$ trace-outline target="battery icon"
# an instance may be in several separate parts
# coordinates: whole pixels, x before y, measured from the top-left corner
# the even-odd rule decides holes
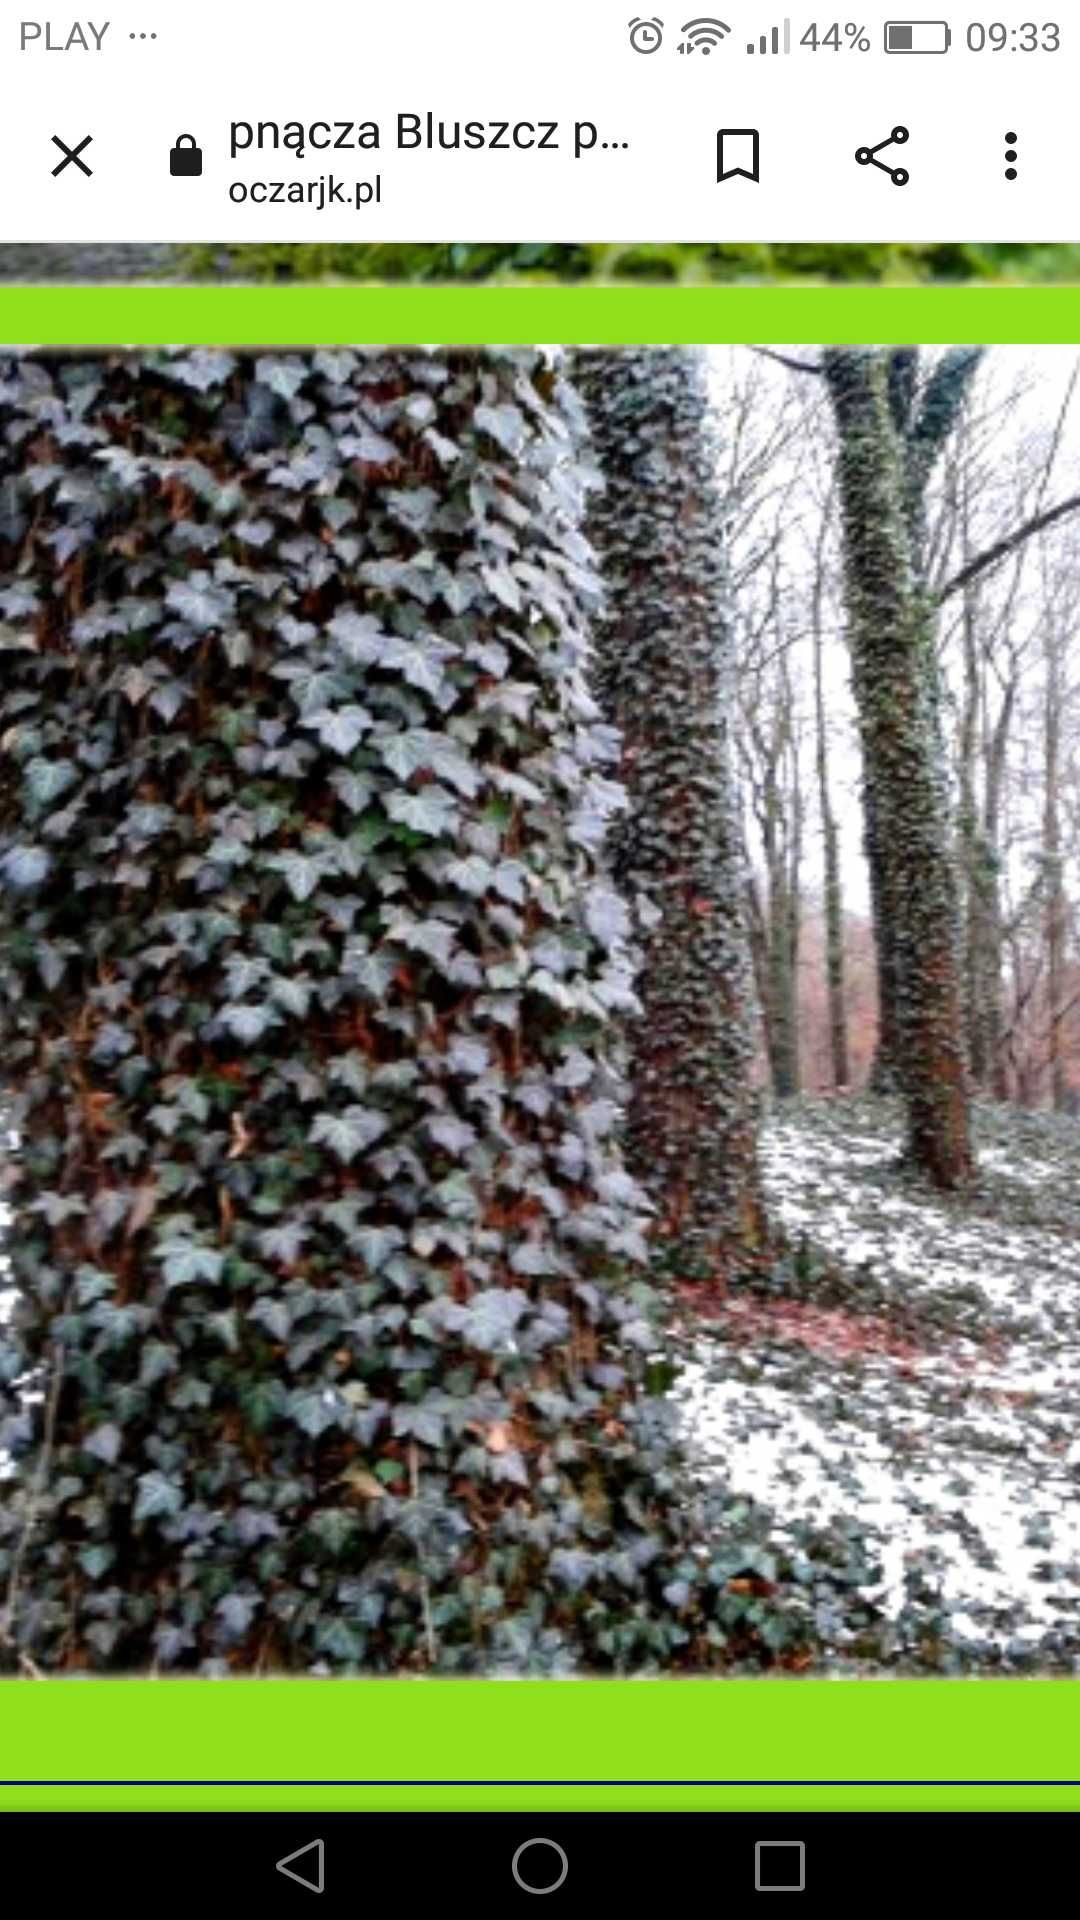
[[[895,54],[943,54],[949,52],[952,37],[950,26],[945,21],[888,21],[885,26],[885,52]]]

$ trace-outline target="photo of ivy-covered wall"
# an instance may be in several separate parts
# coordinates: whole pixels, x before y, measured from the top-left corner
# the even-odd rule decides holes
[[[2,1045],[18,1149],[8,1163],[12,1300],[3,1333],[0,1659],[20,1669],[523,1667],[770,1656],[752,1621],[721,1636],[693,1544],[702,1537],[646,1387],[657,1339],[642,1286],[647,1205],[619,1150],[623,1018],[633,1006],[627,913],[603,866],[606,829],[621,805],[618,740],[591,691],[590,626],[601,588],[583,528],[583,408],[556,364],[533,350],[455,355],[331,352],[258,358],[217,352],[9,358],[2,383]]]
[[[1002,282],[1013,284],[1067,282],[1080,279],[1080,247],[1058,243],[657,243],[522,243],[356,244],[340,242],[299,244],[97,245],[18,244],[0,246],[0,281],[156,282],[361,280],[376,283],[648,284],[663,285],[842,283],[871,284]]]
[[[0,357],[0,1228],[0,1671],[17,1674],[538,1673],[1071,1671],[1071,1497],[1056,1438],[1079,1379],[1067,1293],[1079,1227],[1073,1095],[1079,1056],[1080,733],[1073,363],[1028,365],[975,348],[5,352]],[[1036,1366],[1050,1405],[1019,1389]]]

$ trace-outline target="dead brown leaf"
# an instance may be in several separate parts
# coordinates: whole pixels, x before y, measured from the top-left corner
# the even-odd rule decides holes
[[[349,1487],[357,1497],[366,1500],[376,1500],[385,1497],[385,1488],[375,1475],[365,1468],[353,1465],[346,1469],[340,1477],[341,1482]]]
[[[128,1216],[125,1231],[125,1237],[130,1240],[147,1225],[155,1212],[159,1201],[159,1189],[153,1180],[142,1183],[137,1190],[135,1199]]]

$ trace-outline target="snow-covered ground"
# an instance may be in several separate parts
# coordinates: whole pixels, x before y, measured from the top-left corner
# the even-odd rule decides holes
[[[965,1664],[1080,1665],[1080,1123],[990,1108],[978,1114],[981,1182],[971,1200],[946,1200],[912,1184],[898,1169],[899,1117],[885,1103],[819,1101],[786,1108],[770,1123],[762,1146],[772,1212],[792,1240],[796,1299],[743,1303],[692,1329],[689,1358],[678,1382],[695,1467],[772,1508],[780,1540],[789,1528],[844,1518],[857,1524],[881,1570],[880,1584],[866,1592],[891,1625],[891,1648],[902,1658],[929,1638]]]

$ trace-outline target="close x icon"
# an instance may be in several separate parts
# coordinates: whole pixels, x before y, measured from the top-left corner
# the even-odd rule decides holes
[[[52,135],[52,142],[64,156],[52,172],[54,178],[63,172],[73,163],[88,177],[92,176],[92,169],[81,157],[86,148],[92,143],[92,136],[88,135],[74,148],[68,146],[66,142],[58,136]]]

